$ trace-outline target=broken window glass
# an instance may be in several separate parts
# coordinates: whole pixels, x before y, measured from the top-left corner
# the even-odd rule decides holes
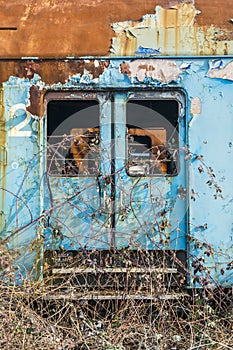
[[[179,163],[178,150],[179,152],[178,123],[178,102],[175,100],[134,100],[128,101],[126,110],[127,114],[127,167],[129,176],[166,175],[174,176],[178,174]]]
[[[47,125],[47,170],[50,175],[55,176],[96,176],[99,172],[99,145],[100,139],[99,116],[99,103],[94,100],[78,100],[70,101],[57,100],[48,102]]]

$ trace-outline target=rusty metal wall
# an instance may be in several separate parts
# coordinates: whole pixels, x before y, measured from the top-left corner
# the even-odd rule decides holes
[[[138,45],[136,28],[140,27],[142,32],[147,36],[148,17],[142,21],[143,16],[150,14],[150,26],[151,26],[149,47],[157,49],[156,32],[172,38],[159,43],[162,55],[179,54],[177,55],[200,54],[232,54],[232,47],[233,25],[231,20],[233,16],[232,0],[214,0],[210,1],[202,0],[191,1],[187,0],[152,0],[144,1],[136,0],[132,1],[128,0],[69,0],[65,1],[57,0],[45,0],[41,1],[31,0],[26,3],[22,0],[0,1],[1,8],[0,19],[0,58],[31,56],[35,57],[98,56],[109,55],[111,50],[113,54],[134,55]],[[175,40],[179,42],[184,41],[183,46],[173,48],[174,43],[170,43],[176,31]],[[198,11],[192,18],[193,12],[189,10],[184,10],[185,5],[187,8],[194,7]],[[195,48],[193,43],[201,41],[203,47]],[[160,17],[161,22],[159,26],[155,23],[156,16]],[[112,43],[113,37],[117,37],[117,45]],[[144,44],[148,44],[148,38],[145,38]],[[173,6],[179,6],[178,12]],[[185,12],[187,17],[184,22]]]

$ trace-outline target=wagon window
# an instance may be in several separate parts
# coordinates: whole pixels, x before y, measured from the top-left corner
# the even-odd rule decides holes
[[[48,102],[47,121],[47,170],[50,175],[55,176],[95,176],[99,171],[99,142],[100,138],[99,119],[99,103],[94,100],[79,100],[69,101],[57,100]]]
[[[179,162],[178,151],[179,147],[178,128],[178,102],[175,100],[151,100],[130,100],[127,104],[126,112],[127,122],[127,168],[129,176],[144,176],[148,175],[155,176],[174,176],[178,174]]]

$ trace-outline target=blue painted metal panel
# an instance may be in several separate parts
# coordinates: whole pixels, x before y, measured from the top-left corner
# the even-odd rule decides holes
[[[178,176],[152,176],[132,177],[128,175],[126,167],[127,162],[126,157],[127,152],[126,137],[126,103],[130,96],[139,99],[163,99],[167,98],[167,102],[176,96],[174,92],[172,97],[169,92],[159,92],[155,91],[149,94],[148,92],[140,93],[123,93],[115,95],[115,106],[114,123],[116,128],[115,133],[116,189],[115,211],[116,217],[115,231],[116,247],[128,247],[132,249],[142,248],[151,250],[156,249],[167,249],[182,250],[186,249],[186,234],[187,230],[186,205],[186,199],[179,196],[179,187],[186,187],[186,175],[184,155],[181,151],[180,158],[180,168]],[[185,141],[185,119],[180,107],[179,148],[184,147]],[[141,108],[141,120],[136,127],[145,128],[143,120],[145,118],[146,108]],[[185,100],[183,95],[178,95],[181,99],[183,104],[182,109],[185,105]],[[135,114],[138,107],[135,105]]]
[[[192,84],[187,83],[187,89],[190,96],[199,96],[202,102],[202,107],[199,115],[194,115],[189,122],[189,143],[190,151],[197,155],[204,156],[200,160],[195,156],[189,161],[189,189],[195,191],[194,199],[190,199],[189,207],[190,213],[190,235],[194,237],[194,241],[190,243],[190,252],[192,256],[198,257],[207,269],[202,279],[204,284],[210,271],[213,284],[220,283],[225,286],[232,284],[232,271],[228,264],[232,261],[233,253],[233,229],[232,222],[233,214],[232,199],[233,192],[232,151],[231,147],[232,141],[233,120],[232,85],[231,81],[215,79],[210,79],[205,75],[208,62],[199,61],[199,68],[196,64],[195,74],[192,74]],[[184,82],[186,86],[187,77]],[[192,260],[197,261],[196,257]],[[202,85],[199,81],[203,81]],[[224,60],[225,65],[227,61]],[[200,164],[203,168],[203,172]]]
[[[7,169],[1,180],[4,191],[3,210],[6,222],[3,232],[4,237],[10,236],[12,245],[20,249],[24,248],[26,255],[32,249],[30,257],[26,256],[21,266],[21,272],[25,271],[22,266],[26,263],[26,269],[30,269],[40,256],[38,239],[35,251],[32,245],[39,236],[41,218],[44,218],[45,249],[75,249],[86,246],[90,249],[105,249],[115,244],[118,248],[132,244],[132,237],[135,244],[147,249],[160,248],[160,240],[156,238],[155,218],[162,209],[168,206],[167,220],[172,231],[177,227],[167,244],[173,249],[188,249],[189,266],[191,273],[190,284],[194,285],[195,277],[199,275],[199,285],[204,285],[207,280],[214,284],[220,283],[225,286],[232,285],[233,281],[231,260],[233,255],[233,228],[232,224],[233,210],[232,134],[233,120],[232,83],[233,79],[231,58],[221,58],[221,66],[207,58],[151,59],[112,59],[102,75],[94,79],[88,71],[69,77],[66,83],[47,85],[38,79],[31,80],[12,77],[4,84],[4,115],[6,122]],[[45,159],[45,136],[41,132],[42,121],[38,122],[36,117],[28,114],[26,110],[29,98],[29,88],[34,85],[41,89],[58,91],[111,90],[115,98],[113,105],[103,102],[100,116],[102,161],[100,178],[51,178],[50,183],[58,206],[54,212],[57,220],[66,228],[61,236],[54,235],[52,221],[48,223],[48,217],[51,213],[51,204],[48,192]],[[125,102],[128,97],[128,91],[149,89],[150,93],[164,93],[164,88],[168,91],[184,91],[186,97],[185,108],[185,118],[180,118],[180,141],[181,171],[178,177],[143,177],[139,180],[128,176],[126,171]],[[130,211],[124,221],[121,219],[122,209],[130,200],[136,216]],[[164,198],[166,204],[160,205],[152,198],[160,196]],[[113,158],[115,162],[115,176],[110,178]],[[112,120],[115,126],[115,139],[112,143]],[[70,204],[66,196],[74,196]],[[117,189],[113,196],[113,183]],[[44,110],[44,119],[46,122],[46,110]],[[20,137],[17,132],[25,132]],[[93,211],[96,217],[93,221]],[[136,236],[133,230],[137,230]]]
[[[23,276],[34,277],[37,273],[33,268],[37,262],[39,265],[40,251],[40,241],[38,237],[39,225],[39,220],[41,212],[40,207],[40,184],[41,180],[40,165],[41,161],[40,144],[40,131],[38,117],[33,115],[26,110],[28,103],[31,82],[16,78],[11,77],[8,82],[4,83],[4,117],[6,121],[6,142],[7,162],[5,173],[1,179],[4,195],[3,206],[5,221],[2,228],[3,230],[2,234],[9,247],[14,249],[19,252],[19,257],[15,263],[19,269],[18,280]]]
[[[72,250],[83,249],[109,249],[111,242],[111,213],[110,208],[105,207],[107,198],[111,197],[110,190],[110,184],[106,184],[106,180],[111,174],[111,102],[109,98],[106,94],[102,95],[99,92],[95,97],[99,102],[100,147],[101,151],[100,163],[99,167],[101,176],[80,176],[70,177],[65,174],[61,176],[51,176],[47,174],[44,184],[45,201],[44,202],[44,212],[46,213],[45,246],[45,250],[58,249]],[[71,96],[74,101],[78,101],[82,99],[82,95],[78,95],[76,100]],[[47,171],[45,162],[44,173]],[[88,99],[88,92],[84,97]],[[77,113],[77,126],[79,116]],[[89,98],[93,98],[93,93]]]

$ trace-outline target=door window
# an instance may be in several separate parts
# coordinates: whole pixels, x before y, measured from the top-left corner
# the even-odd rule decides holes
[[[56,100],[48,102],[47,119],[47,170],[49,175],[56,176],[96,176],[99,172],[99,147],[100,139],[99,116],[99,102],[94,100],[84,100],[78,99],[72,101]]]
[[[174,176],[178,174],[179,165],[178,148],[179,150],[178,125],[178,102],[175,100],[133,100],[128,101],[126,111],[127,135],[127,167],[129,176],[158,176],[165,175]]]

